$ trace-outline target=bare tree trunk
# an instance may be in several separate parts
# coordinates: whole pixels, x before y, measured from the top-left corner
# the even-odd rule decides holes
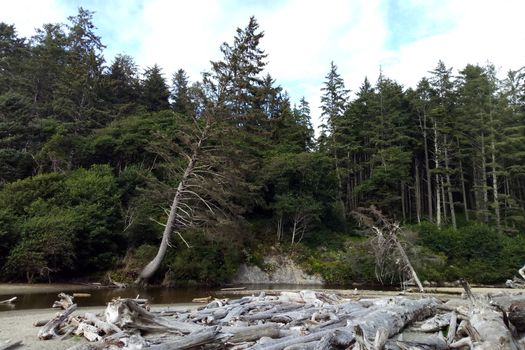
[[[494,200],[494,206],[496,222],[496,227],[498,232],[500,233],[502,232],[500,212],[500,205],[498,195],[498,184],[496,168],[496,150],[494,136],[493,134],[491,138],[492,173],[493,196]]]
[[[416,211],[416,215],[418,224],[421,223],[421,191],[419,169],[419,163],[417,159],[416,158],[415,167],[415,191]]]
[[[441,194],[443,209],[443,216],[444,222],[448,222],[446,203],[445,188],[443,177],[441,174],[440,178],[440,182]]]
[[[441,209],[440,186],[440,179],[439,174],[437,171],[435,175],[436,191],[436,223],[438,227],[441,227]],[[435,166],[436,172],[439,168],[439,160],[438,156],[439,152],[438,142],[437,125],[436,121],[434,121],[434,149],[435,155],[434,153]]]
[[[446,135],[445,137],[445,141],[444,154],[445,160],[446,176],[447,188],[449,203],[451,218],[452,224],[454,229],[456,229],[457,228],[455,212],[454,205],[450,175],[449,170],[449,162],[447,149],[446,142]]]
[[[186,188],[187,182],[194,172],[195,166],[203,143],[207,136],[210,126],[211,125],[207,122],[195,146],[194,146],[192,155],[188,158],[188,163],[180,180],[171,206],[169,214],[163,233],[162,239],[157,254],[144,268],[139,275],[135,282],[137,284],[145,284],[153,276],[160,266],[165,256],[169,243],[170,237],[176,225],[179,207],[183,192]]]
[[[483,220],[486,224],[488,221],[488,207],[489,207],[488,203],[487,168],[486,161],[485,138],[483,131],[481,134],[481,180],[482,184],[483,204]]]
[[[462,193],[464,212],[466,222],[467,221],[469,221],[469,216],[467,202],[467,197],[465,184],[464,173],[461,160],[459,160],[459,165],[460,177],[462,189]]]
[[[405,186],[404,182],[401,182],[401,198],[402,214],[403,222],[406,222],[406,205],[405,190]]]
[[[283,218],[282,213],[279,217],[277,225],[277,241],[280,241],[282,237],[282,222]]]
[[[429,218],[430,221],[433,221],[433,212],[432,189],[432,185],[430,169],[429,162],[429,158],[427,134],[427,129],[426,114],[423,117],[423,124],[422,128],[423,130],[424,146],[425,166],[425,170],[427,186],[427,202]]]

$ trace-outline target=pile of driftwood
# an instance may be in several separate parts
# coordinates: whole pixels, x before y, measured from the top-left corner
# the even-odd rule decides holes
[[[480,300],[469,294],[470,304],[463,300],[456,300],[445,303],[430,297],[409,298],[403,297],[351,300],[319,292],[303,291],[299,292],[284,292],[277,296],[252,296],[234,300],[214,300],[196,310],[180,311],[159,310],[150,311],[145,300],[135,299],[115,299],[109,303],[103,315],[86,314],[79,316],[70,316],[76,308],[71,297],[61,294],[61,301],[56,304],[66,309],[43,326],[39,333],[41,340],[72,335],[82,335],[91,342],[77,345],[74,349],[183,349],[256,349],[260,350],[297,349],[452,349],[456,348],[491,349],[523,349],[525,342],[522,336],[525,329],[525,308],[516,305],[525,305],[519,297],[510,298],[506,296],[494,297],[491,304],[486,300]]]

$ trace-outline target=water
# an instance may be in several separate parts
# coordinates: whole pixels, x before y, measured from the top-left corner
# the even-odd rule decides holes
[[[235,298],[240,298],[240,295],[224,294],[229,292],[223,292],[217,296],[218,288],[204,287],[171,288],[161,287],[156,287],[140,288],[132,287],[123,289],[109,288],[86,288],[86,286],[78,286],[76,289],[74,285],[61,286],[23,285],[18,290],[6,291],[2,291],[2,285],[0,285],[0,300],[5,300],[17,295],[17,299],[14,305],[6,305],[0,304],[0,312],[5,311],[16,310],[50,308],[54,301],[58,300],[57,296],[59,292],[63,291],[70,295],[74,293],[90,293],[91,297],[77,297],[74,299],[79,307],[94,306],[104,306],[113,299],[118,297],[127,298],[134,298],[138,296],[148,299],[151,304],[162,304],[189,303],[195,298],[200,298],[209,296],[222,298],[226,297]],[[295,290],[308,289],[309,286],[285,285],[246,285],[246,290],[252,291],[256,292],[260,290]],[[313,289],[317,289],[321,286],[310,286]]]
[[[139,289],[131,287],[132,288],[118,289],[110,288],[89,289],[83,288],[67,290],[66,294],[81,293],[90,293],[91,297],[78,297],[74,299],[79,307],[92,306],[104,306],[108,302],[117,297],[128,298],[134,298],[138,295],[149,300],[151,304],[189,303],[193,298],[210,296],[213,292],[209,289],[200,287],[196,288],[174,288],[152,287]],[[42,292],[37,289],[28,293],[20,294],[14,293],[7,295],[0,295],[0,300],[8,299],[14,296],[18,296],[14,305],[0,305],[0,312],[4,311],[15,310],[50,308],[54,301],[58,300],[57,291],[50,291]]]

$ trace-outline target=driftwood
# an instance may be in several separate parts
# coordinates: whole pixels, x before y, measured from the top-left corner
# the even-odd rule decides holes
[[[58,335],[57,331],[63,324],[68,318],[71,313],[76,310],[77,306],[76,304],[73,304],[63,312],[58,314],[55,318],[51,319],[38,333],[38,337],[43,340],[50,339],[57,335]]]
[[[1,301],[0,300],[0,304],[12,304],[16,301],[17,297],[15,297],[17,296],[13,297],[9,299]]]
[[[6,341],[8,342],[0,343],[0,350],[4,350],[13,349],[19,346],[22,346],[22,341],[11,342],[10,340]]]
[[[47,323],[39,333],[41,340],[70,333],[83,336],[92,343],[75,345],[76,350],[117,348],[132,349],[234,349],[270,350],[375,349],[459,349],[467,346],[473,349],[520,349],[519,341],[525,341],[506,327],[503,315],[511,314],[509,310],[502,312],[502,307],[494,307],[484,300],[472,295],[472,303],[469,311],[449,306],[429,297],[414,299],[404,297],[352,300],[328,294],[310,291],[303,291],[298,293],[284,292],[276,296],[258,295],[235,300],[221,299],[213,300],[195,310],[179,311],[164,310],[150,311],[145,309],[146,302],[141,299],[115,299],[109,303],[102,317],[89,313],[80,316],[70,317],[74,305]],[[516,303],[516,313],[521,310]],[[442,333],[449,327],[446,336]]]
[[[69,308],[69,307],[75,303],[73,301],[74,297],[64,293],[60,293],[58,294],[59,300],[54,302],[52,306],[52,308],[59,308],[65,310]]]

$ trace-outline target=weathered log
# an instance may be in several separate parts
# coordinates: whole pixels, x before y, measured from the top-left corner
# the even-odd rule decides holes
[[[456,335],[457,321],[457,316],[456,312],[453,311],[451,314],[451,317],[447,335],[447,342],[451,345],[454,341]]]
[[[84,319],[89,323],[93,324],[97,329],[101,330],[104,334],[108,335],[121,332],[121,329],[115,325],[108,322],[103,321],[97,318],[95,314],[91,313],[85,313],[84,315]]]
[[[151,331],[167,331],[178,332],[186,334],[201,330],[203,326],[187,322],[183,322],[172,320],[158,316],[142,308],[132,299],[117,299],[109,303],[105,311],[106,322],[113,324],[121,328],[136,328]]]
[[[403,332],[397,336],[395,340],[388,340],[387,344],[395,343],[398,346],[414,347],[417,349],[421,348],[426,349],[445,350],[449,347],[445,338],[441,333],[431,334],[426,334],[414,332]]]
[[[76,335],[83,335],[87,340],[91,342],[98,341],[102,340],[102,338],[98,333],[98,328],[94,326],[84,322],[81,322],[77,328],[73,333]]]
[[[70,314],[76,310],[78,304],[73,304],[63,312],[59,314],[54,318],[49,321],[38,333],[38,337],[43,340],[50,339],[57,335],[57,329],[66,321]]]
[[[471,318],[471,324],[478,332],[482,341],[474,344],[474,349],[482,350],[483,349],[501,349],[518,350],[518,347],[509,329],[505,325],[501,314],[487,307],[483,307],[478,309],[474,309]]]
[[[74,302],[73,301],[74,297],[64,293],[59,293],[58,296],[59,300],[54,302],[52,306],[52,308],[59,308],[65,310],[69,308]]]
[[[91,297],[91,294],[89,293],[73,293],[73,297],[76,298],[84,298]]]
[[[41,327],[47,324],[50,321],[47,319],[45,320],[39,320],[34,322],[33,325],[35,327]]]
[[[231,343],[249,342],[260,339],[261,337],[278,338],[290,335],[291,331],[287,331],[282,329],[278,324],[274,323],[265,323],[265,324],[243,327],[222,327],[221,331],[233,335],[227,340]]]
[[[208,328],[197,331],[189,335],[181,337],[180,339],[149,347],[149,349],[156,350],[189,349],[194,348],[201,345],[208,344],[215,341],[225,338],[229,338],[229,335],[221,334],[219,332],[219,327],[214,326]]]
[[[21,339],[20,341],[11,342],[9,339],[8,341],[2,344],[0,344],[0,350],[4,350],[13,349],[19,346],[22,346],[22,343]]]
[[[247,288],[245,287],[230,287],[226,288],[222,288],[219,290],[224,291],[237,291],[244,290]]]
[[[448,326],[449,326],[451,318],[451,313],[446,313],[448,314],[437,314],[435,315],[431,318],[426,320],[422,323],[418,329],[422,331],[423,332],[429,332],[431,333],[436,332],[443,329]]]
[[[12,297],[12,298],[1,301],[0,300],[0,304],[13,304],[17,299],[16,295],[15,297]]]
[[[212,298],[211,296],[207,296],[209,297],[196,298],[192,299],[192,302],[195,303],[209,303]]]

